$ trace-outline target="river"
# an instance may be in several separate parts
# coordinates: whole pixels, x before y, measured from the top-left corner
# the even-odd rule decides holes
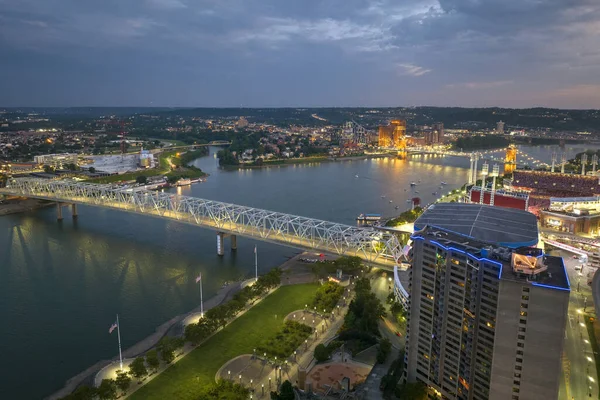
[[[178,314],[184,313],[199,305],[199,294],[194,279],[201,271],[204,278],[205,297],[215,294],[224,282],[250,276],[254,273],[253,246],[258,243],[259,273],[279,265],[299,250],[239,237],[237,253],[227,250],[224,257],[217,257],[215,233],[201,228],[159,219],[99,208],[80,206],[78,221],[67,218],[61,223],[56,222],[54,208],[0,218],[0,352],[3,358],[0,370],[0,399],[39,399],[62,387],[66,380],[102,359],[107,359],[118,355],[116,334],[109,335],[108,330],[119,312],[123,348],[127,348],[152,333],[156,327]],[[433,201],[442,181],[447,182],[444,191],[460,187],[467,180],[468,158],[416,156],[404,161],[391,158],[295,165],[231,171],[219,169],[214,154],[219,149],[211,148],[210,155],[197,160],[193,163],[211,175],[205,183],[171,190],[180,194],[228,202],[354,225],[356,216],[361,213],[380,213],[388,217],[407,209],[407,199],[417,196],[425,203]],[[549,162],[552,146],[528,148],[529,154]],[[410,182],[420,182],[415,189],[410,189]],[[579,150],[566,146],[572,154]]]

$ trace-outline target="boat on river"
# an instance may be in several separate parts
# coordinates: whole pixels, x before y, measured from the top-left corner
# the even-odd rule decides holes
[[[369,221],[379,221],[381,218],[381,214],[361,214],[355,219],[358,221],[366,222]]]

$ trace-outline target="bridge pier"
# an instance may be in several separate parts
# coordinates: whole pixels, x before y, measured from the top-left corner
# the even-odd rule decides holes
[[[71,204],[72,214],[72,216],[75,220],[78,216],[77,204]]]
[[[220,256],[224,256],[224,238],[225,234],[221,232],[217,233],[217,254]]]
[[[224,240],[227,236],[228,237],[230,238],[231,250],[236,252],[237,248],[237,235],[222,233],[224,232],[218,232],[217,235],[217,254],[220,256],[224,256]]]
[[[59,202],[56,203],[57,207],[57,221],[62,221],[63,219],[62,208],[62,204]]]

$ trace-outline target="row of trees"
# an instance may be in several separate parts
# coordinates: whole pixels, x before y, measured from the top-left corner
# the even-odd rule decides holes
[[[415,221],[424,211],[424,209],[420,207],[414,207],[414,209],[405,211],[401,213],[398,217],[391,219],[386,222],[385,226],[393,227],[402,225],[406,223],[411,223]]]
[[[182,349],[186,341],[197,344],[222,327],[248,304],[280,284],[282,271],[277,268],[260,277],[252,286],[247,286],[239,292],[228,302],[208,310],[203,318],[196,324],[191,324],[186,327],[184,338],[164,336],[155,348],[149,351],[144,356],[136,357],[129,366],[129,372],[119,371],[116,379],[105,379],[98,388],[86,386],[82,386],[71,394],[63,398],[63,400],[111,400],[117,398],[119,389],[124,394],[129,388],[134,378],[139,382],[149,375],[156,373],[161,363],[169,364],[175,359],[176,353]],[[215,384],[204,386],[198,398],[204,400],[219,400],[225,398],[235,400],[247,399],[249,391],[242,386],[228,381],[220,381]],[[304,330],[308,330],[308,335],[312,332],[311,328],[294,322],[305,328],[300,328],[292,324],[285,324],[282,334],[294,337]]]
[[[358,275],[362,267],[362,259],[356,256],[342,256],[334,260],[329,260],[319,261],[311,265],[312,272],[316,275],[317,278],[325,278],[330,275],[334,275],[339,269],[345,274],[354,275]]]
[[[373,345],[378,342],[379,333],[378,322],[385,314],[385,309],[382,303],[371,290],[370,280],[367,278],[359,278],[355,280],[355,296],[349,305],[348,311],[344,319],[344,323],[338,335],[338,339],[345,342],[347,346],[354,354]]]
[[[247,286],[237,293],[230,301],[212,308],[206,312],[204,318],[200,319],[198,323],[186,326],[184,335],[185,340],[197,345],[204,340],[219,328],[223,327],[251,302],[264,295],[270,290],[280,284],[282,272],[280,268],[276,268],[259,278],[252,286]]]

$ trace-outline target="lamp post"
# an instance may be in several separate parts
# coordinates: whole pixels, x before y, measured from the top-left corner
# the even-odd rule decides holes
[[[231,372],[232,371],[228,370],[228,380],[231,380]]]

